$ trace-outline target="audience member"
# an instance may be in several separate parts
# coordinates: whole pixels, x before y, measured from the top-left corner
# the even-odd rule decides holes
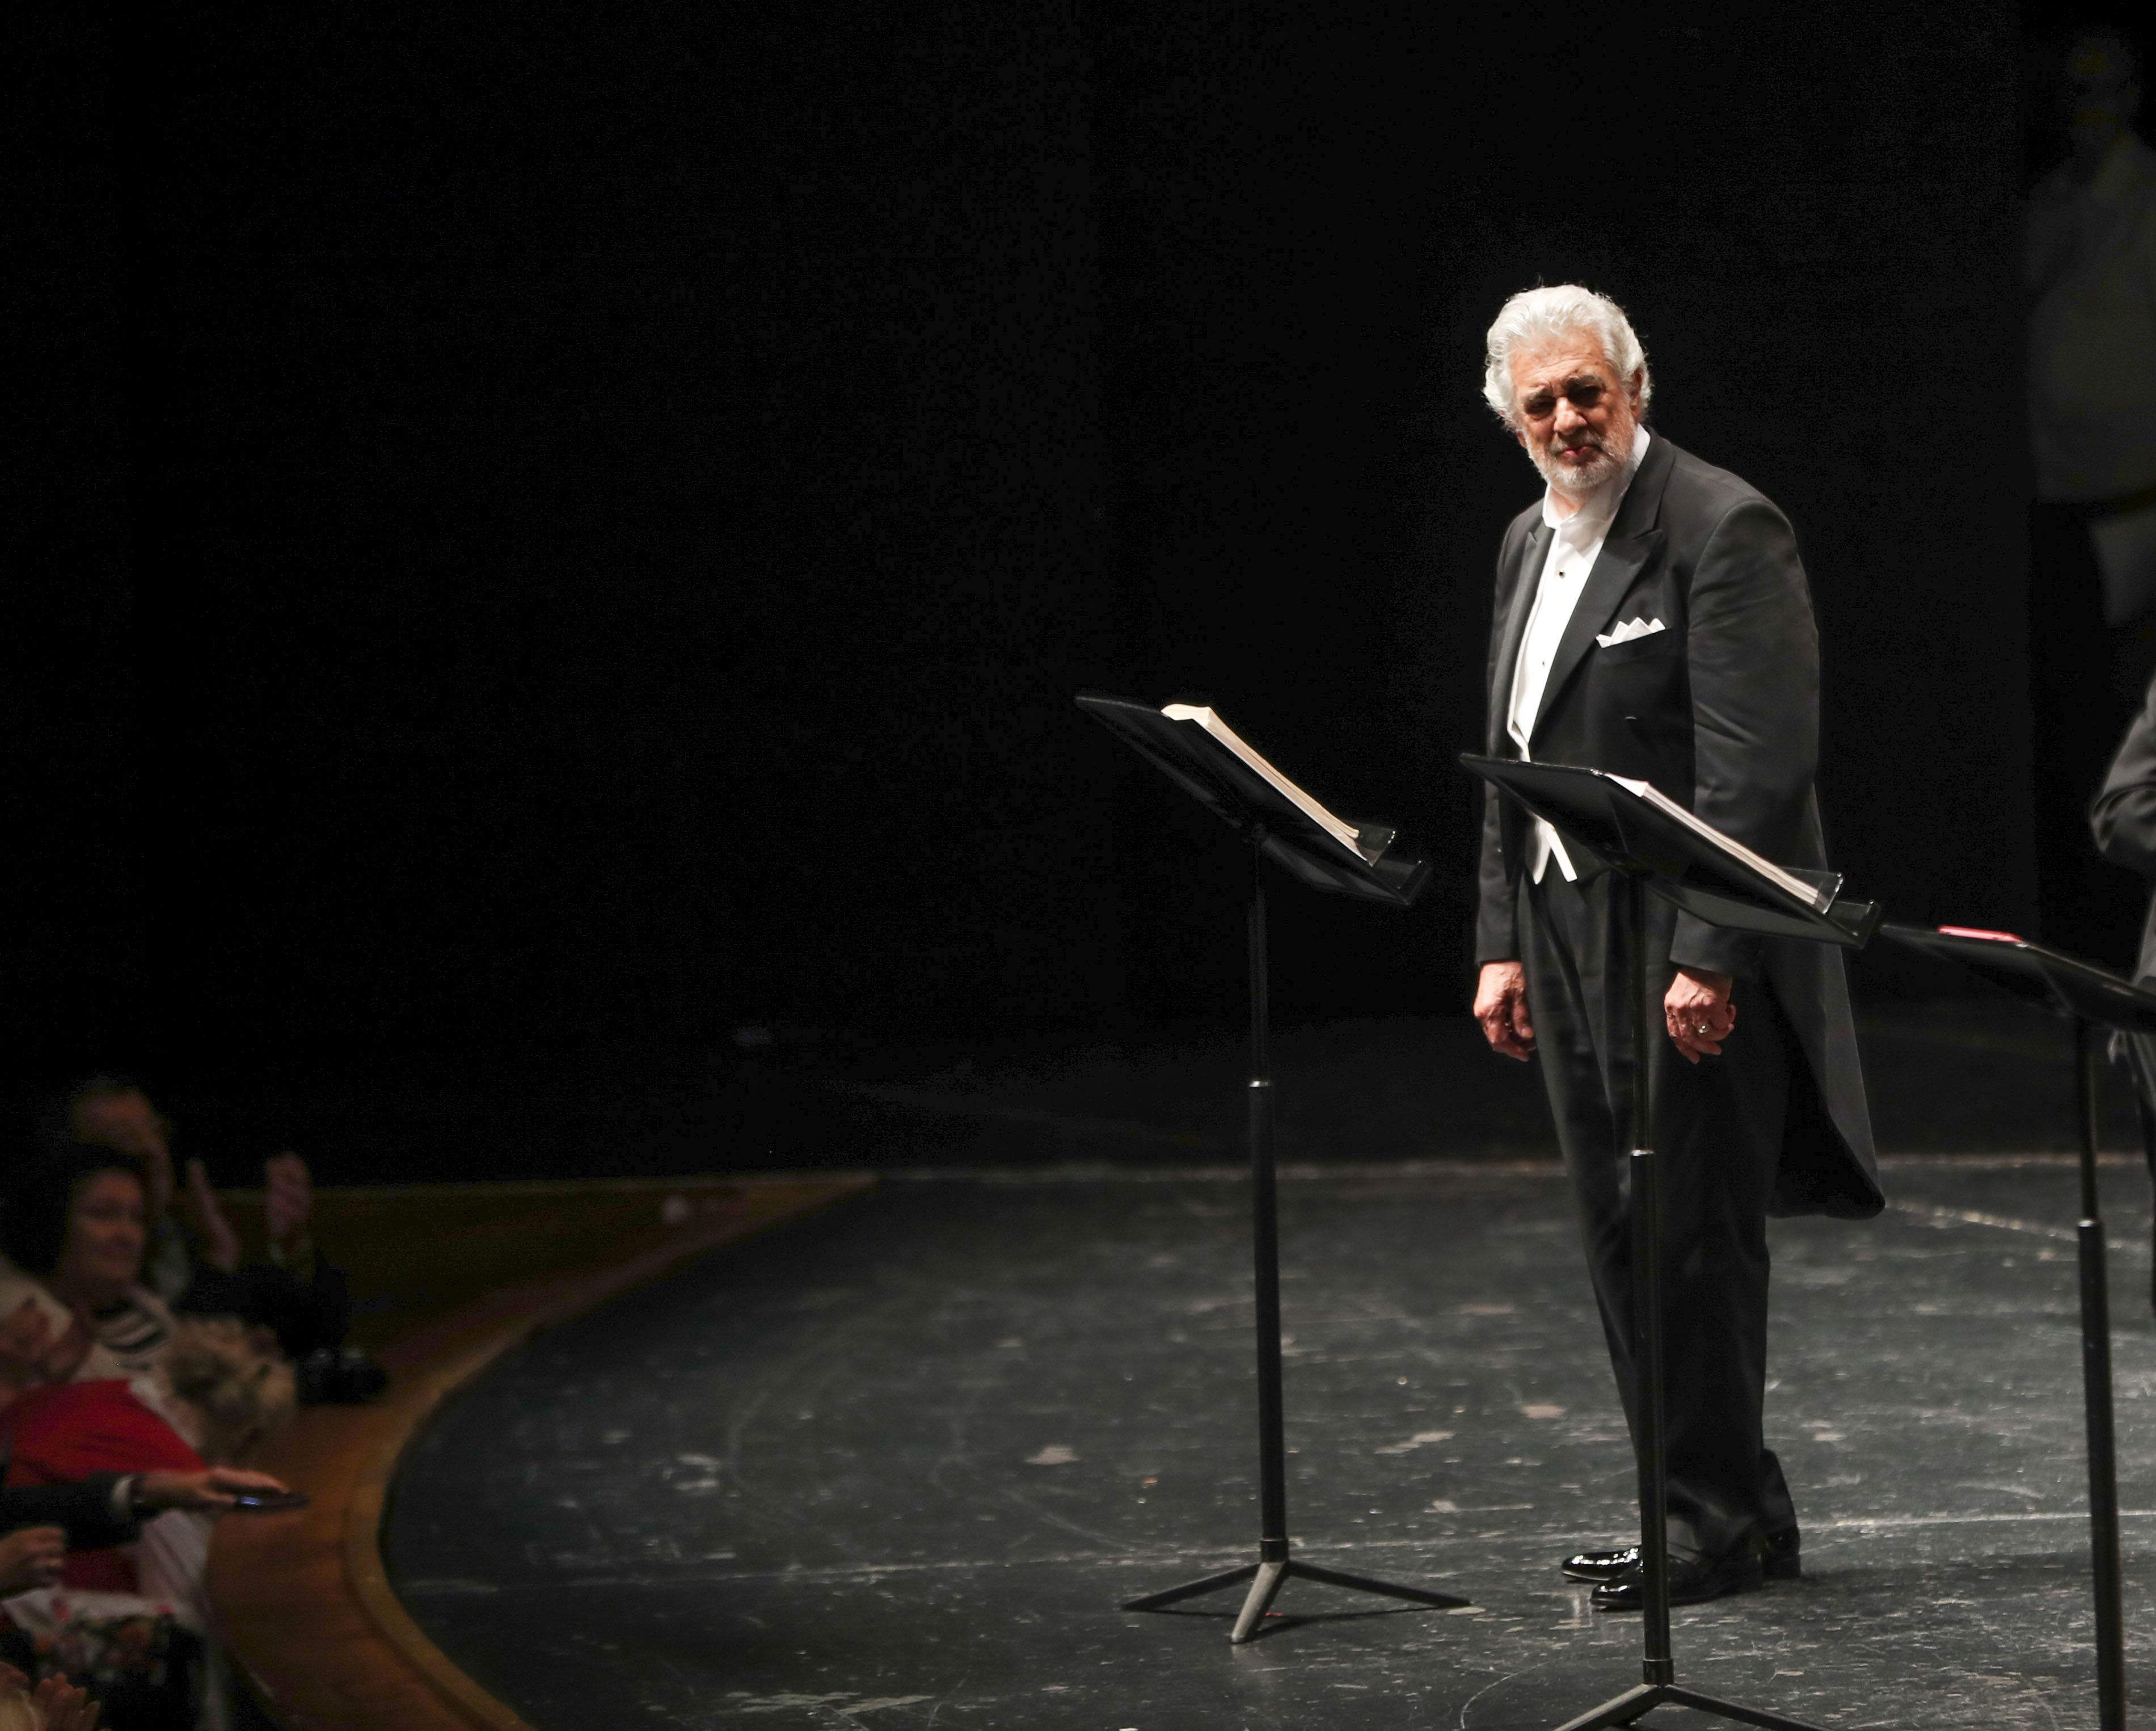
[[[16,1174],[0,1217],[0,1247],[18,1272],[38,1283],[64,1318],[85,1321],[94,1358],[73,1373],[77,1379],[99,1379],[116,1374],[129,1379],[157,1375],[172,1337],[174,1318],[162,1299],[139,1282],[147,1241],[146,1178],[142,1162],[113,1148],[76,1143],[47,1149]],[[16,1308],[15,1287],[0,1286],[0,1307]]]
[[[213,1446],[227,1461],[250,1447],[288,1416],[295,1389],[292,1371],[275,1357],[273,1336],[234,1318],[189,1318],[182,1323],[141,1282],[147,1241],[147,1200],[141,1162],[110,1147],[72,1144],[48,1151],[18,1172],[0,1216],[0,1248],[9,1259],[0,1292],[0,1370],[18,1385],[125,1381],[194,1446]]]
[[[288,1151],[264,1163],[265,1257],[244,1263],[242,1246],[198,1158],[187,1161],[180,1184],[171,1150],[172,1126],[137,1082],[109,1075],[85,1081],[69,1092],[54,1117],[67,1138],[116,1148],[141,1159],[147,1184],[146,1287],[174,1311],[232,1316],[270,1328],[298,1368],[303,1399],[333,1401],[365,1400],[379,1393],[387,1380],[373,1362],[345,1345],[350,1307],[342,1274],[321,1258],[314,1240],[312,1179],[305,1162]]]
[[[2116,28],[2093,26],[2068,30],[2050,44],[2045,60],[2046,108],[2035,119],[2049,129],[2058,165],[2034,187],[2028,208],[2024,270],[2028,311],[2027,396],[2036,496],[2030,514],[2031,692],[2037,777],[2035,829],[2041,932],[2046,939],[2114,968],[2132,954],[2140,896],[2132,880],[2088,853],[2083,818],[2109,755],[2156,664],[2156,434],[2143,401],[2156,370],[2156,154],[2134,130],[2143,85],[2135,44]]]
[[[223,1723],[225,1695],[221,1663],[207,1641],[208,1513],[230,1506],[235,1492],[281,1492],[275,1479],[209,1461],[206,1454],[231,1458],[254,1446],[291,1412],[292,1377],[262,1332],[229,1318],[175,1318],[140,1282],[148,1235],[143,1163],[114,1148],[78,1144],[49,1149],[14,1175],[0,1226],[13,1270],[0,1300],[0,1415],[8,1497],[69,1496],[92,1543],[66,1552],[66,1533],[51,1527],[0,1540],[0,1561],[15,1592],[5,1600],[7,1652],[36,1669],[95,1684],[115,1731],[171,1731]],[[103,1508],[80,1505],[101,1489]]]
[[[50,1578],[30,1582],[43,1585],[59,1577],[66,1553],[123,1545],[138,1539],[144,1518],[172,1509],[215,1513],[230,1508],[239,1492],[280,1492],[285,1487],[268,1475],[228,1466],[208,1466],[198,1470],[121,1471],[92,1470],[80,1480],[46,1485],[12,1484],[0,1491],[0,1596],[25,1589],[20,1584],[35,1574]],[[25,1558],[34,1558],[35,1567],[22,1568]]]

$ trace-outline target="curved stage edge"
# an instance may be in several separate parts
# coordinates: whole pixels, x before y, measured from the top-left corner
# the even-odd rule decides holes
[[[1639,1676],[1639,1621],[1599,1615],[1552,1565],[1582,1540],[1612,1540],[1631,1523],[1632,1466],[1578,1251],[1569,1191],[1554,1164],[1342,1166],[1283,1174],[1291,1530],[1312,1560],[1460,1595],[1471,1608],[1434,1613],[1296,1583],[1249,1646],[1226,1641],[1238,1595],[1147,1617],[1117,1610],[1132,1595],[1245,1561],[1253,1533],[1247,1184],[1228,1169],[912,1174],[550,1330],[465,1388],[402,1457],[379,1550],[411,1616],[469,1674],[542,1731],[639,1723],[756,1731],[1028,1726],[1034,1731],[1548,1730]],[[1876,1222],[1776,1221],[1775,1372],[1768,1416],[1805,1521],[1805,1579],[1676,1613],[1680,1674],[1692,1686],[1831,1727],[1856,1723],[2020,1731],[2093,1723],[2070,1163],[2015,1157],[1890,1161],[1891,1209]],[[2147,1240],[2125,1227],[2116,1287],[2130,1678],[2139,1705],[2156,1667],[2156,1431]],[[2147,1195],[2138,1163],[2105,1165],[2123,1228]]]
[[[869,1189],[871,1177],[848,1174],[464,1186],[412,1186],[382,1191],[325,1193],[325,1213],[358,1215],[378,1230],[408,1215],[410,1237],[439,1255],[456,1253],[459,1233],[434,1230],[444,1203],[470,1215],[468,1268],[498,1270],[521,1259],[531,1272],[404,1329],[378,1355],[393,1378],[388,1395],[366,1408],[307,1408],[259,1464],[309,1492],[307,1509],[220,1522],[210,1561],[209,1586],[225,1641],[262,1712],[287,1731],[532,1731],[522,1718],[465,1675],[424,1632],[395,1596],[383,1564],[380,1538],[390,1484],[402,1455],[449,1396],[530,1337],[677,1269],[698,1256]]]

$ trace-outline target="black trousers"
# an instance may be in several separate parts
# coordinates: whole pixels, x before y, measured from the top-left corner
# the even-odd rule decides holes
[[[1520,880],[1519,929],[1539,1065],[1578,1205],[1579,1225],[1620,1400],[1636,1426],[1628,1143],[1633,1088],[1632,1014],[1649,1017],[1653,1138],[1663,1177],[1666,1252],[1663,1276],[1670,1545],[1677,1554],[1719,1556],[1796,1523],[1781,1465],[1763,1441],[1768,1259],[1764,1216],[1777,1173],[1793,1068],[1804,1060],[1771,993],[1763,984],[1739,981],[1733,994],[1738,1020],[1720,1056],[1687,1065],[1666,1038],[1661,1005],[1675,972],[1669,958],[1676,911],[1656,896],[1645,897],[1646,1002],[1628,1007],[1627,896],[1614,873],[1568,884],[1553,861],[1542,885]]]

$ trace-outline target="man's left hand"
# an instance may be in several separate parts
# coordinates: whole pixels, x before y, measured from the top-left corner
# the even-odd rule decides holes
[[[1730,1000],[1734,982],[1730,975],[1680,968],[1664,999],[1666,1024],[1671,1040],[1687,1061],[1697,1064],[1702,1056],[1717,1056],[1736,1025],[1736,1005]]]

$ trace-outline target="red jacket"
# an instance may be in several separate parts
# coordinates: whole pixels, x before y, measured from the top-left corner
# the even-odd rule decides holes
[[[205,1463],[165,1420],[136,1397],[124,1381],[107,1380],[39,1385],[20,1394],[0,1416],[0,1436],[8,1452],[4,1483],[10,1487],[73,1484],[100,1472],[136,1473],[151,1471],[202,1472]],[[62,1578],[65,1585],[83,1590],[133,1592],[139,1587],[133,1558],[118,1548],[69,1552]]]

